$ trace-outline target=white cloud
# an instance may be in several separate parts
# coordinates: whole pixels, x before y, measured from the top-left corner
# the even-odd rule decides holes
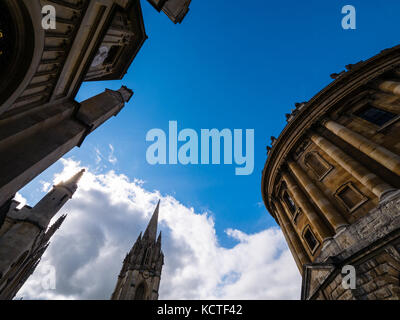
[[[108,160],[111,164],[115,165],[117,162],[118,161],[115,155],[114,154],[114,148],[110,143],[109,145],[110,151],[108,156]]]
[[[103,157],[99,149],[98,148],[94,148],[95,152],[95,158],[96,156],[95,163],[98,164],[102,161],[102,157]]]
[[[103,174],[96,174],[88,170],[81,181],[77,192],[59,214],[67,213],[68,217],[60,229],[51,240],[51,244],[37,270],[22,288],[17,296],[26,299],[109,299],[114,288],[123,259],[139,235],[145,228],[159,198],[161,199],[160,216],[160,225],[163,235],[163,249],[165,256],[165,263],[162,274],[160,292],[160,299],[298,299],[300,294],[300,276],[280,230],[276,228],[270,228],[256,234],[247,234],[239,230],[228,229],[225,233],[239,242],[232,248],[225,248],[219,245],[214,225],[215,221],[208,212],[196,213],[194,209],[186,207],[172,196],[163,196],[157,191],[147,191],[140,180],[130,181],[127,176],[117,174],[113,171]],[[54,266],[56,270],[56,290],[44,290],[40,284],[42,276],[39,268],[43,264]],[[64,180],[80,169],[80,164],[70,159],[61,160],[64,166],[63,171],[55,176],[54,183]]]
[[[52,187],[51,183],[44,181],[40,181],[40,184],[42,184],[42,191],[47,193],[48,192],[50,191]]]

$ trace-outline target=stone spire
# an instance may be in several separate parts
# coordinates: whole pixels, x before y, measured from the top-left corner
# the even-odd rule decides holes
[[[68,190],[71,194],[70,196],[72,197],[72,195],[76,192],[78,183],[82,177],[85,171],[85,169],[82,169],[70,178],[69,179],[58,184],[54,187],[62,187]]]
[[[73,195],[76,191],[78,186],[78,183],[82,176],[85,171],[86,170],[82,169],[70,178],[54,186],[52,190],[33,207],[31,211],[26,213],[26,218],[32,222],[35,223],[45,230],[47,228],[50,221],[57,213],[69,199],[71,199]]]
[[[143,236],[144,239],[147,239],[156,241],[157,232],[158,218],[159,214],[159,210],[160,200],[159,200],[155,210],[151,219]]]
[[[161,276],[162,268],[164,261],[164,256],[161,247],[161,231],[156,242],[157,227],[159,212],[160,201],[159,201],[143,236],[140,235],[130,251],[125,258],[123,264],[115,289],[111,297],[112,300],[157,300]]]

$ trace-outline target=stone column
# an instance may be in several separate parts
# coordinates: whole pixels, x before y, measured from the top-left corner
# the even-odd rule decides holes
[[[397,190],[385,182],[380,178],[344,152],[339,148],[326,139],[319,135],[312,132],[310,138],[316,145],[333,159],[343,168],[368,189],[378,197],[378,199],[381,199],[390,192]]]
[[[305,214],[313,228],[318,233],[320,237],[324,242],[333,237],[332,233],[321,218],[316,212],[312,205],[291,176],[291,175],[286,172],[282,174],[283,178],[287,185],[289,193],[290,193],[291,197],[295,200],[297,205],[301,208],[303,213]]]
[[[303,265],[311,262],[309,257],[305,251],[304,247],[302,243],[298,237],[294,229],[286,215],[284,210],[282,206],[279,201],[274,201],[273,203],[276,209],[276,215],[281,228],[283,232],[287,242],[293,255],[301,274],[303,270]]]
[[[394,173],[400,176],[400,156],[392,152],[370,140],[355,132],[331,120],[326,121],[322,124],[330,131],[351,145],[379,163]]]
[[[387,101],[389,102],[384,102],[380,100],[375,100],[371,102],[371,104],[372,106],[378,108],[378,109],[382,109],[389,112],[397,114],[395,113],[397,113],[399,109],[399,105],[400,104]],[[394,96],[392,97],[393,101],[398,99],[398,97]]]
[[[348,224],[344,217],[338,212],[330,201],[325,195],[312,181],[304,171],[300,168],[298,164],[293,161],[288,161],[289,168],[307,193],[324,215],[331,225],[333,229],[337,232],[342,228],[348,225]]]
[[[385,92],[391,93],[395,95],[400,96],[400,84],[399,82],[391,81],[384,81],[379,84],[379,89]]]

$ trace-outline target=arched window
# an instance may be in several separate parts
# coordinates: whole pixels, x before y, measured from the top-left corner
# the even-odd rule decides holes
[[[142,282],[137,288],[135,292],[135,295],[134,300],[145,300],[145,286],[143,282]]]
[[[332,169],[333,167],[323,158],[316,152],[310,152],[306,154],[304,158],[304,162],[307,167],[311,169],[316,176],[318,180],[322,180]]]

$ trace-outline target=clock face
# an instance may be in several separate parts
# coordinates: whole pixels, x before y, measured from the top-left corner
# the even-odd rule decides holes
[[[147,279],[149,277],[149,273],[146,269],[146,271],[143,271],[143,277]]]

